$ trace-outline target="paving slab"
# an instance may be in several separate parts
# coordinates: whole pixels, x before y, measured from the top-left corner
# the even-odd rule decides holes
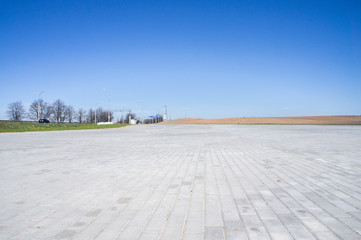
[[[163,240],[178,239],[275,239],[361,239],[361,126],[241,125],[139,125],[117,129],[15,133],[0,133],[0,239],[112,239],[117,240],[148,239]]]

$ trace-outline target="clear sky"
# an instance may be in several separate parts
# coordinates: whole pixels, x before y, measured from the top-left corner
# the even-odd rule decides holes
[[[162,112],[163,105],[167,105],[171,118],[193,117],[208,118],[266,116],[342,115],[361,115],[361,1],[334,0],[320,1],[315,0],[285,1],[270,0],[206,1],[114,1],[46,0],[42,1],[0,0],[0,119],[6,119],[7,104],[20,99],[27,107],[44,89],[43,100],[51,102],[59,98],[76,108],[94,108],[100,106],[107,108],[107,98],[110,97],[111,110],[131,109],[139,115],[143,105],[145,116]]]

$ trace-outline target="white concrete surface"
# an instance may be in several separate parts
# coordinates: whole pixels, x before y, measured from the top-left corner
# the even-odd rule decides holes
[[[0,239],[213,239],[317,239],[321,240],[342,239],[361,239],[361,126],[275,126],[211,125],[138,125],[119,129],[0,134]]]

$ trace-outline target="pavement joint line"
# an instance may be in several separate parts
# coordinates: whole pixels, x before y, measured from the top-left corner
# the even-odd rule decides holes
[[[215,167],[214,161],[215,159],[220,160],[217,157],[217,156],[214,151],[214,149],[212,149],[211,153],[213,153],[214,157],[209,160],[211,160],[212,168],[212,172],[214,176],[215,181],[215,185],[217,192],[218,204],[220,219],[222,223],[222,230],[224,239],[226,239],[225,226],[224,221],[222,216],[223,216],[221,203],[220,196],[219,188],[215,171]]]
[[[286,194],[292,198],[294,198],[287,192],[289,191],[284,190],[280,185],[280,187],[285,193]],[[285,204],[283,205],[292,213],[293,211]],[[282,202],[280,198],[276,195],[278,194],[274,194],[275,197],[281,202]],[[291,231],[290,233],[287,227],[285,225],[285,229],[286,228],[288,233],[292,235]],[[299,219],[296,215],[295,217],[299,220],[297,221],[302,222],[301,219]],[[259,174],[256,174],[254,173],[255,176],[263,176]],[[267,202],[263,197],[261,194],[262,199],[266,202]],[[260,220],[263,222],[262,218],[259,215]],[[273,211],[273,213],[277,216],[278,214]],[[259,179],[261,182],[265,182],[263,180]],[[258,161],[254,159],[253,159],[256,163]],[[245,158],[249,157],[246,154]],[[255,166],[256,169],[258,169],[258,166]],[[266,177],[268,176],[264,175],[265,178],[268,178]],[[249,169],[249,171],[254,171],[250,169]],[[298,200],[293,199],[296,201]],[[312,234],[311,230],[310,233]],[[269,234],[271,235],[270,232]],[[252,158],[251,156],[250,158]]]
[[[129,204],[129,202],[126,204],[125,204],[121,211],[118,211],[118,215],[117,213],[112,219],[113,220],[118,217],[118,216],[122,214],[122,212],[126,209]],[[103,211],[102,210],[102,214],[104,214],[106,210],[110,209],[116,205],[118,201],[119,198],[117,198],[108,208]],[[81,232],[93,223],[96,219],[95,219],[88,224],[81,230],[79,232],[81,235]],[[98,232],[96,236],[93,237],[96,238],[97,236],[98,235],[103,231],[105,227],[101,229],[100,232]],[[141,192],[140,192],[136,195],[132,197],[135,198],[141,194]],[[81,218],[82,217],[78,218],[81,219]],[[132,219],[128,220],[131,221],[131,220]],[[116,194],[118,193],[113,193]]]
[[[250,201],[249,196],[246,191],[243,187],[241,183],[237,180],[240,186],[241,185],[247,199],[250,204],[254,208],[252,201]],[[257,212],[258,211],[255,211],[257,216],[262,223],[263,226],[267,232],[270,238],[271,238],[271,236],[267,228]],[[233,161],[233,162],[242,173],[244,173],[244,172],[236,162],[234,162],[234,158],[231,156],[229,156],[229,159]],[[261,194],[263,201],[267,202],[262,196]],[[246,155],[242,156],[245,158],[248,156]],[[247,234],[247,228],[245,225],[246,232]],[[253,187],[257,188],[254,185],[255,184],[251,184],[254,186]],[[246,166],[246,169],[247,167],[249,171],[251,170]],[[238,205],[237,207],[238,211],[239,211]],[[235,176],[236,174],[232,171]],[[225,162],[228,162],[226,159]],[[240,161],[240,163],[242,162],[244,161]],[[244,174],[245,176],[248,174]],[[241,216],[240,212],[239,215]],[[250,238],[249,234],[248,237]],[[231,169],[233,170],[232,167]],[[277,217],[277,214],[276,215]]]
[[[171,216],[173,211],[174,211],[174,206],[179,195],[180,190],[182,186],[182,184],[179,184],[176,194],[176,195],[172,203],[171,209],[167,217],[168,220],[170,216]],[[168,221],[164,226],[164,227],[161,232],[160,235],[160,239],[161,239],[165,231],[168,226]],[[187,171],[188,170],[191,163],[188,163],[187,167]],[[183,163],[185,162],[187,158],[185,156],[183,162]],[[185,177],[184,175],[181,182],[183,182]]]
[[[109,209],[115,205],[117,201],[115,200],[108,208],[102,211],[102,213],[96,217],[99,217],[104,214],[106,210]],[[85,226],[84,227],[83,229],[79,231],[79,235],[83,231],[95,221],[96,221],[96,218],[93,218],[95,219]],[[127,209],[125,208],[129,205],[129,201],[123,208],[122,211],[119,211],[118,215],[116,215],[113,219],[120,215],[124,209]],[[136,196],[132,196],[135,197],[141,194],[141,192],[139,192]],[[99,230],[101,231],[97,233],[98,234],[103,230]],[[97,235],[95,235],[94,239],[95,238],[96,238]],[[97,207],[94,209],[98,209]],[[131,221],[130,219],[129,221]]]
[[[248,237],[249,238],[250,238],[249,234],[247,230],[247,227],[238,207],[236,201],[235,203],[235,198],[233,194],[232,189],[229,183],[229,181],[226,174],[225,175],[224,165],[222,164],[227,164],[233,173],[234,175],[233,169],[229,166],[229,162],[228,161],[224,156],[225,154],[222,153],[223,148],[222,150],[221,148],[220,153],[217,154],[216,152],[218,158],[222,157],[224,161],[221,161],[225,163],[221,163],[222,170],[224,174],[227,184],[232,196],[234,204],[235,204],[238,214],[246,233]],[[249,203],[252,205],[251,201],[249,200],[248,196],[243,187],[242,188],[242,189]],[[263,225],[269,235],[270,236],[269,232],[268,232],[266,227],[262,220],[257,213],[256,213]],[[238,183],[240,184],[239,181]]]
[[[324,226],[330,230],[328,231],[335,233],[333,234],[339,235],[326,225]],[[310,199],[306,196],[306,198],[307,198],[312,202],[322,208],[321,206],[320,206],[315,202]],[[314,217],[322,223],[321,219],[320,219],[316,216],[313,215],[313,217]],[[288,193],[289,192],[285,190],[283,191],[291,197],[294,198]],[[251,157],[254,161],[258,161],[256,160],[252,157],[252,156],[251,154],[250,159]],[[292,212],[288,207],[286,204],[285,206]],[[314,233],[313,233],[310,231],[314,236],[316,234]],[[297,199],[293,199],[296,201],[297,203]],[[295,180],[293,180],[297,182],[299,181]],[[314,193],[318,195],[320,194],[316,193]],[[276,194],[276,197],[280,200],[277,196]],[[299,218],[298,220],[301,222],[301,221]],[[297,216],[294,217],[298,218]],[[304,227],[308,228],[307,226]],[[289,178],[292,179],[292,178],[293,177]],[[326,212],[328,211],[326,210],[325,210]],[[342,238],[341,235],[340,237]],[[320,197],[322,197],[321,195]],[[312,216],[312,213],[311,214]]]
[[[159,207],[161,202],[164,198],[165,194],[166,196],[167,191],[164,191],[164,193],[160,199],[159,200],[156,207],[155,208],[153,212],[153,214],[156,212]],[[140,235],[137,237],[139,238],[141,237],[144,231],[148,225],[151,220],[153,216],[151,216],[148,220],[146,224],[144,226],[142,230]],[[178,172],[176,172],[173,176],[168,185],[168,189],[169,187],[173,181],[176,176],[177,176]],[[184,161],[181,163],[184,164]],[[162,234],[158,235],[161,236],[161,235]]]
[[[287,190],[283,189],[281,185],[280,187],[284,192],[286,194],[292,198],[293,198],[293,200],[297,202],[297,199],[294,199],[292,195],[289,194]],[[292,211],[286,204],[285,206],[291,213]],[[282,202],[277,195],[275,195],[277,199],[281,202]],[[297,219],[300,221],[301,221],[301,219]],[[299,218],[297,216],[294,217]]]
[[[183,227],[181,233],[181,239],[185,238],[184,237],[186,225],[189,219],[188,220],[189,213],[190,203],[191,205],[193,195],[194,185],[194,179],[193,179],[191,187],[191,195],[188,201],[187,206],[185,218],[183,225]],[[193,158],[194,159],[198,159],[194,162],[196,162],[195,175],[197,174],[198,164],[198,160],[199,152],[195,152]]]
[[[129,220],[124,226],[121,230],[114,238],[115,239],[119,238],[119,236],[124,229],[126,229],[126,228],[128,225],[134,218],[137,214],[141,208],[139,209],[137,209],[139,210],[135,213],[133,218],[129,219]],[[139,192],[138,196],[142,193],[140,192]],[[176,154],[175,152],[174,156]],[[127,206],[129,204],[128,202]],[[142,207],[144,205],[143,203]]]

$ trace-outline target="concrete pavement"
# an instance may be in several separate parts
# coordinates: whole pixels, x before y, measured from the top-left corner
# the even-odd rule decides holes
[[[321,240],[344,239],[361,239],[361,126],[313,126],[211,125],[145,125],[117,129],[0,134],[0,239],[159,239],[276,239],[317,239]]]

